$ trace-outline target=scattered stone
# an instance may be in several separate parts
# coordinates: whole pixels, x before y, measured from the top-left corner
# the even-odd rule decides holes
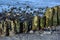
[[[29,32],[30,33],[34,33],[31,29]]]
[[[44,31],[43,34],[51,34],[52,31]]]

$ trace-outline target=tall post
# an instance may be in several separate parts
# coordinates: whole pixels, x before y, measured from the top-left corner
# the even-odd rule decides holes
[[[53,21],[52,10],[51,8],[47,8],[46,13],[45,11],[45,16],[46,20],[45,18],[46,22],[46,27],[53,25]]]
[[[55,11],[53,7],[52,9],[52,13],[51,22],[51,26],[53,26],[53,18]]]
[[[3,32],[2,27],[2,23],[0,21],[0,36],[2,36],[2,30]]]
[[[11,36],[15,35],[14,26],[15,28],[14,23],[11,19],[10,24],[11,22],[11,26],[10,30],[11,28],[10,32],[10,36]]]
[[[57,25],[59,25],[59,18],[58,13],[59,15],[59,7],[57,5]]]
[[[59,23],[60,26],[60,7],[59,5],[58,11]]]
[[[17,18],[15,21],[16,25],[16,30],[18,34],[20,30],[20,22]]]
[[[28,21],[25,20],[23,24],[23,33],[27,33],[28,31]]]
[[[39,19],[39,17],[37,15],[33,17],[32,26],[32,30],[35,30],[33,31],[38,30],[40,29],[38,29],[39,27],[38,28],[39,23],[38,25]]]

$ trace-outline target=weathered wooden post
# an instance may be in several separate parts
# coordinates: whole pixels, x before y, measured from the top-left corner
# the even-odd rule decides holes
[[[6,21],[3,22],[4,28],[3,30],[5,32],[3,33],[5,37],[6,35]]]
[[[51,17],[52,16],[52,9],[51,8],[47,8],[46,12],[45,12],[45,16],[46,16],[46,27],[51,26],[51,24],[53,25],[53,20],[51,21],[51,18],[53,19],[53,17]],[[51,23],[52,22],[52,23]]]
[[[55,11],[54,7],[50,8],[47,8],[45,14],[44,13],[46,20],[46,29],[47,27],[50,31],[51,29],[54,25],[54,17]]]
[[[8,24],[9,36],[10,36],[15,33],[11,32],[11,20],[9,18],[7,22],[9,23]]]
[[[5,18],[6,24],[6,36],[13,36],[14,34],[13,29],[14,31],[13,26],[14,26],[13,23],[10,18],[11,14],[12,13],[7,13],[6,16],[6,20]]]
[[[2,36],[2,30],[3,32],[2,28],[2,24],[0,20],[0,36]]]
[[[53,26],[56,26],[57,24],[57,7],[53,7],[52,9],[53,9],[52,13],[53,11]]]
[[[60,6],[57,7],[59,7],[57,11],[58,11],[59,23],[60,26]]]
[[[20,31],[20,22],[17,18],[15,21],[16,27],[16,33],[19,33]]]
[[[35,30],[33,31],[38,30],[39,30],[39,15],[38,17],[37,15],[33,17],[32,26],[32,30]]]
[[[59,6],[57,6],[57,25],[59,25],[59,18],[60,10]]]
[[[4,24],[5,23],[4,20],[1,20],[2,32],[2,36],[5,36],[6,34],[6,30],[3,29],[7,29],[6,28]]]
[[[23,24],[23,33],[27,33],[28,31],[28,21],[26,19]]]
[[[43,15],[40,19],[40,26],[42,30],[44,27],[44,22]]]
[[[14,26],[15,28],[13,20],[11,20],[10,19],[11,26],[10,30],[11,28],[10,32],[10,36],[16,35],[15,34]]]

